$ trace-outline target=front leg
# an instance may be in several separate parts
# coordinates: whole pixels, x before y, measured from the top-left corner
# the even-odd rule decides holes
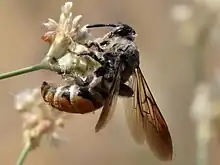
[[[104,65],[105,62],[104,59],[103,59],[99,57],[92,51],[88,52],[83,52],[76,55],[81,56],[89,56],[90,57],[101,64],[102,65]]]
[[[99,43],[92,41],[89,42],[84,44],[87,48],[90,48],[94,46],[96,48],[98,52],[104,52],[104,51],[99,44]]]

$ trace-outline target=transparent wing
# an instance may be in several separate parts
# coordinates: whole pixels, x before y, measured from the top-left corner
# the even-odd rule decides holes
[[[100,116],[98,121],[95,127],[95,132],[99,132],[110,120],[112,117],[115,110],[115,107],[117,102],[118,94],[120,86],[120,82],[121,76],[120,77],[121,71],[121,66],[119,66],[116,72],[116,76],[111,86],[110,90],[109,95],[106,100]]]
[[[135,74],[132,76],[129,81],[129,86],[133,89],[134,93],[133,97],[132,95],[132,101],[130,98],[126,99],[127,102],[125,103],[126,107],[126,109],[125,114],[127,123],[131,134],[135,142],[139,144],[144,144],[145,142],[145,136],[144,132],[143,127],[142,115],[140,110],[138,106],[137,108],[137,89],[138,91],[137,84],[137,78]]]
[[[132,107],[126,109],[126,118],[130,132],[136,142],[140,144],[147,143],[152,151],[154,152],[155,156],[162,160],[171,160],[173,153],[173,149],[171,137],[169,132],[168,127],[154,99],[152,94],[142,73],[139,67],[135,72],[135,73],[132,77],[132,81],[130,85],[134,91],[134,95],[132,101]]]

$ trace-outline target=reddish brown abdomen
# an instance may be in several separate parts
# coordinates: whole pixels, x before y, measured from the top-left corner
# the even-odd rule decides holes
[[[74,93],[71,97],[70,94],[70,90],[69,92],[70,86],[56,87],[53,86],[53,85],[46,83],[48,82],[43,82],[42,86],[41,87],[41,93],[43,98],[45,102],[49,103],[52,107],[57,108],[58,110],[70,113],[76,113],[83,114],[95,111],[103,106],[101,105],[103,104],[81,97],[82,96],[78,96],[79,91],[77,91],[77,87],[73,93]]]

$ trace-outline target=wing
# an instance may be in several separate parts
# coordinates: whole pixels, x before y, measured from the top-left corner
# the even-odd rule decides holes
[[[104,106],[102,110],[101,114],[97,123],[95,127],[95,132],[98,132],[109,122],[113,115],[117,101],[120,85],[121,75],[120,77],[121,71],[121,66],[119,65],[116,72],[116,76],[111,86],[109,94],[104,104]]]
[[[173,153],[173,147],[171,137],[169,132],[168,127],[158,107],[148,86],[146,81],[139,67],[135,72],[132,78],[132,89],[135,91],[132,102],[132,107],[126,109],[126,118],[128,126],[132,136],[137,143],[142,144],[147,143],[157,158],[161,160],[171,160]]]

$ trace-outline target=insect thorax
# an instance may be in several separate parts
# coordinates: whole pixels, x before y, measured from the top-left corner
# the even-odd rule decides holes
[[[135,43],[129,40],[119,37],[114,37],[112,38],[102,42],[108,43],[102,47],[105,49],[106,54],[110,54],[112,57],[114,62],[116,66],[113,67],[116,68],[117,68],[119,64],[114,61],[118,58],[120,62],[119,63],[123,65],[122,75],[121,79],[122,83],[126,82],[133,73],[136,67],[137,68],[139,65],[139,52]]]

